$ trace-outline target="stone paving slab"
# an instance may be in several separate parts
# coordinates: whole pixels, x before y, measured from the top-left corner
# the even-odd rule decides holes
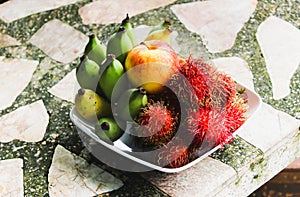
[[[162,7],[175,2],[175,0],[163,0],[165,1],[158,0],[146,1],[124,0],[115,0],[113,1],[99,0],[88,4],[83,7],[79,9],[79,13],[82,19],[83,24],[103,24],[118,23],[123,20],[127,13],[132,16],[157,8]]]
[[[19,158],[18,159],[0,160],[0,196],[7,197],[23,197],[24,190],[23,187],[23,160]]]
[[[229,0],[225,1],[221,0],[209,0],[211,1],[196,2],[174,5],[171,8],[172,10],[182,23],[191,31],[195,32],[200,35],[209,52],[215,53],[224,51],[232,47],[235,41],[237,34],[241,29],[246,21],[248,21],[255,9],[257,4],[257,0],[246,0],[242,1],[238,0]]]
[[[40,100],[25,106],[20,107],[16,110],[0,117],[0,142],[8,142],[15,139],[28,142],[37,142],[42,140],[46,131],[47,126],[49,121],[49,116],[45,107],[42,100]]]
[[[49,170],[48,180],[49,182],[49,191],[50,197],[54,197],[77,196],[75,197],[93,196],[113,190],[118,189],[123,186],[122,181],[116,178],[112,175],[96,166],[92,164],[88,164],[85,160],[73,154],[64,148],[60,145],[58,145],[55,150],[51,166]]]
[[[48,91],[52,94],[64,100],[74,103],[75,96],[77,92],[78,87],[80,87],[76,79],[76,69],[74,69],[69,73],[60,81],[54,86],[49,89]]]
[[[16,46],[22,44],[14,38],[8,35],[0,33],[0,48],[5,47],[12,46]]]
[[[82,0],[45,0],[41,1],[37,0],[26,0],[26,3],[22,0],[11,0],[3,4],[0,4],[0,19],[1,19],[7,23],[9,23],[19,19],[36,13],[45,11],[53,9],[70,4],[75,3]]]
[[[272,83],[273,89],[273,98],[277,100],[285,97],[290,94],[290,89],[289,87],[291,78],[292,78],[300,63],[300,57],[299,53],[300,49],[300,30],[295,27],[291,24],[275,16],[271,16],[261,23],[257,30],[256,37],[259,43],[266,62],[267,69]]]
[[[55,60],[64,63],[69,63],[79,56],[83,54],[84,48],[88,41],[88,37],[83,34],[67,24],[60,21],[60,20],[55,19],[50,21],[44,25],[40,30],[33,35],[29,41],[34,45],[35,45],[42,50],[48,55]]]
[[[32,77],[33,72],[35,71],[39,62],[34,60],[20,59],[4,59],[6,58],[0,56],[0,90],[6,93],[4,94],[0,94],[0,110],[2,110],[10,106],[15,100],[19,94],[23,91],[30,81]]]

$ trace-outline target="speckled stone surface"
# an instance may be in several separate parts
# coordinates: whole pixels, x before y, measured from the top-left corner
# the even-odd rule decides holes
[[[47,176],[50,168],[55,148],[59,143],[67,149],[111,173],[123,181],[124,186],[117,190],[101,196],[168,196],[165,192],[152,184],[138,174],[114,170],[103,164],[86,152],[74,127],[69,118],[69,111],[73,104],[56,97],[47,91],[61,80],[77,66],[79,59],[75,58],[65,63],[54,60],[37,47],[29,42],[33,35],[44,25],[53,19],[57,19],[86,35],[94,33],[105,43],[115,27],[115,24],[104,25],[98,24],[83,24],[78,10],[85,5],[92,2],[92,0],[84,0],[73,4],[31,15],[9,23],[0,20],[0,33],[8,35],[18,40],[22,45],[0,48],[0,55],[11,58],[23,58],[40,62],[28,85],[9,107],[0,111],[1,117],[21,107],[42,99],[49,115],[49,122],[43,141],[33,143],[23,142],[16,140],[6,143],[0,143],[0,159],[4,160],[16,158],[22,158],[24,162],[24,181],[24,196],[49,196]],[[255,35],[260,24],[272,15],[281,18],[299,29],[300,25],[299,16],[299,4],[297,0],[283,0],[279,2],[274,0],[266,1],[259,1],[252,16],[244,25],[238,33],[233,46],[229,49],[220,53],[210,53],[205,46],[200,36],[188,30],[180,21],[170,9],[172,5],[191,2],[193,0],[179,0],[167,6],[154,9],[132,17],[133,26],[143,25],[154,25],[169,17],[173,22],[174,30],[178,32],[177,41],[181,49],[180,54],[184,56],[192,55],[207,60],[223,57],[240,57],[247,62],[253,75],[254,89],[262,98],[264,102],[279,110],[299,118],[300,100],[299,101],[300,90],[299,86],[300,80],[299,67],[291,78],[289,95],[282,99],[274,100],[272,96],[272,86],[261,49]],[[236,137],[232,144],[228,145],[210,157],[236,170],[241,169],[237,176],[223,185],[227,187],[217,195],[239,195],[249,193],[280,171],[291,161],[300,155],[299,146],[299,136],[295,136],[295,132],[289,134],[272,149],[265,153],[240,137]],[[190,180],[191,184],[198,180]]]

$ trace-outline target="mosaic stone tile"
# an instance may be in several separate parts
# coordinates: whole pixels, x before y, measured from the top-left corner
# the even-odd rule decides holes
[[[61,20],[53,19],[44,25],[33,35],[29,41],[34,45],[35,45],[43,51],[48,55],[55,60],[66,64],[71,62],[83,53],[85,47],[88,42],[88,37],[67,24],[60,21]]]
[[[82,19],[83,24],[104,24],[117,23],[121,22],[124,17],[125,17],[127,13],[132,16],[157,8],[162,7],[175,2],[175,0],[167,0],[161,1],[157,0],[149,1],[122,0],[109,1],[103,0],[99,0],[88,4],[83,7],[79,9],[79,13]]]
[[[0,48],[5,47],[12,46],[16,46],[22,44],[14,38],[8,35],[0,33]]]
[[[79,85],[76,79],[76,69],[74,69],[69,73],[60,81],[55,85],[48,90],[50,93],[64,100],[75,103],[74,102],[74,99],[77,91],[75,91],[79,89]]]
[[[171,9],[179,19],[190,31],[195,32],[200,35],[209,52],[215,53],[224,51],[231,48],[235,41],[237,34],[248,20],[256,8],[257,0],[246,0],[242,1],[238,0],[212,0],[208,1],[181,4],[171,6]]]
[[[95,195],[111,191],[119,188],[123,186],[123,182],[107,172],[92,164],[87,163],[84,159],[73,154],[60,145],[58,145],[55,150],[51,166],[49,170],[48,178],[49,184],[49,191],[50,197],[79,196],[95,196]]]
[[[221,71],[226,73],[231,76],[237,81],[241,83],[247,87],[253,90],[254,90],[253,77],[251,70],[250,70],[247,62],[241,58],[237,57],[225,57],[221,58],[213,59],[212,62],[217,69]]]
[[[244,127],[239,131],[238,135],[255,146],[259,148],[264,152],[268,151],[270,149],[286,137],[289,133],[297,131],[300,126],[300,121],[285,113],[275,109],[267,104],[263,103],[260,109],[246,122]]]
[[[23,91],[30,81],[32,77],[33,72],[35,71],[37,66],[39,62],[37,61],[30,60],[24,59],[5,59],[4,57],[0,57],[0,89],[3,93],[0,94],[0,110],[2,110],[12,105],[12,104],[20,93]]]
[[[162,190],[168,194],[172,196],[213,196],[213,192],[214,193],[222,189],[222,185],[232,177],[236,177],[236,173],[232,168],[225,164],[217,160],[208,157],[201,161],[199,163],[188,169],[179,173],[169,174],[163,173],[156,171],[148,172],[141,175]]]
[[[256,34],[257,39],[261,48],[262,53],[264,56],[267,68],[270,78],[272,84],[273,92],[273,98],[277,100],[285,97],[290,94],[290,88],[289,90],[290,81],[292,77],[300,63],[300,30],[295,27],[291,24],[281,19],[274,16],[271,16],[264,21],[259,27]]]
[[[31,142],[37,142],[42,140],[46,131],[47,126],[49,121],[49,116],[45,107],[42,100],[40,100],[25,106],[23,106],[14,111],[4,115],[0,117],[0,142],[7,142],[11,141],[15,139],[22,141]]]
[[[24,192],[23,185],[23,160],[19,158],[16,159],[0,160],[0,196],[7,197],[23,197]]]
[[[11,0],[3,4],[0,4],[0,17],[4,22],[9,23],[24,17],[37,13],[53,9],[70,4],[72,4],[80,1],[82,0],[45,0],[41,1],[37,0],[27,0],[26,3],[24,1],[20,0]]]

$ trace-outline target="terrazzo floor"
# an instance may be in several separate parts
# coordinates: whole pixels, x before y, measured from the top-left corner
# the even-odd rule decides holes
[[[169,196],[247,196],[279,172],[300,154],[299,122],[300,116],[300,29],[300,4],[297,0],[267,1],[245,0],[218,0],[196,1],[189,0],[141,1],[125,0],[121,1],[63,0],[49,0],[45,1],[31,0],[11,0],[6,2],[0,2],[0,88],[1,92],[0,97],[0,196]],[[105,43],[110,34],[127,12],[135,27],[155,25],[167,18],[171,19],[175,33],[173,42],[179,54],[186,57],[190,55],[212,62],[219,68],[258,93],[264,104],[231,144],[216,152],[192,168],[177,174],[163,174],[158,172],[132,173],[114,169],[100,162],[85,148],[69,116],[73,101],[76,84],[75,71],[89,35],[94,33]]]

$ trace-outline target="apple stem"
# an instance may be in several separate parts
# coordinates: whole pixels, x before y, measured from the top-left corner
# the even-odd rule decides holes
[[[150,49],[148,45],[144,42],[139,43],[143,45],[144,45],[149,49]]]

